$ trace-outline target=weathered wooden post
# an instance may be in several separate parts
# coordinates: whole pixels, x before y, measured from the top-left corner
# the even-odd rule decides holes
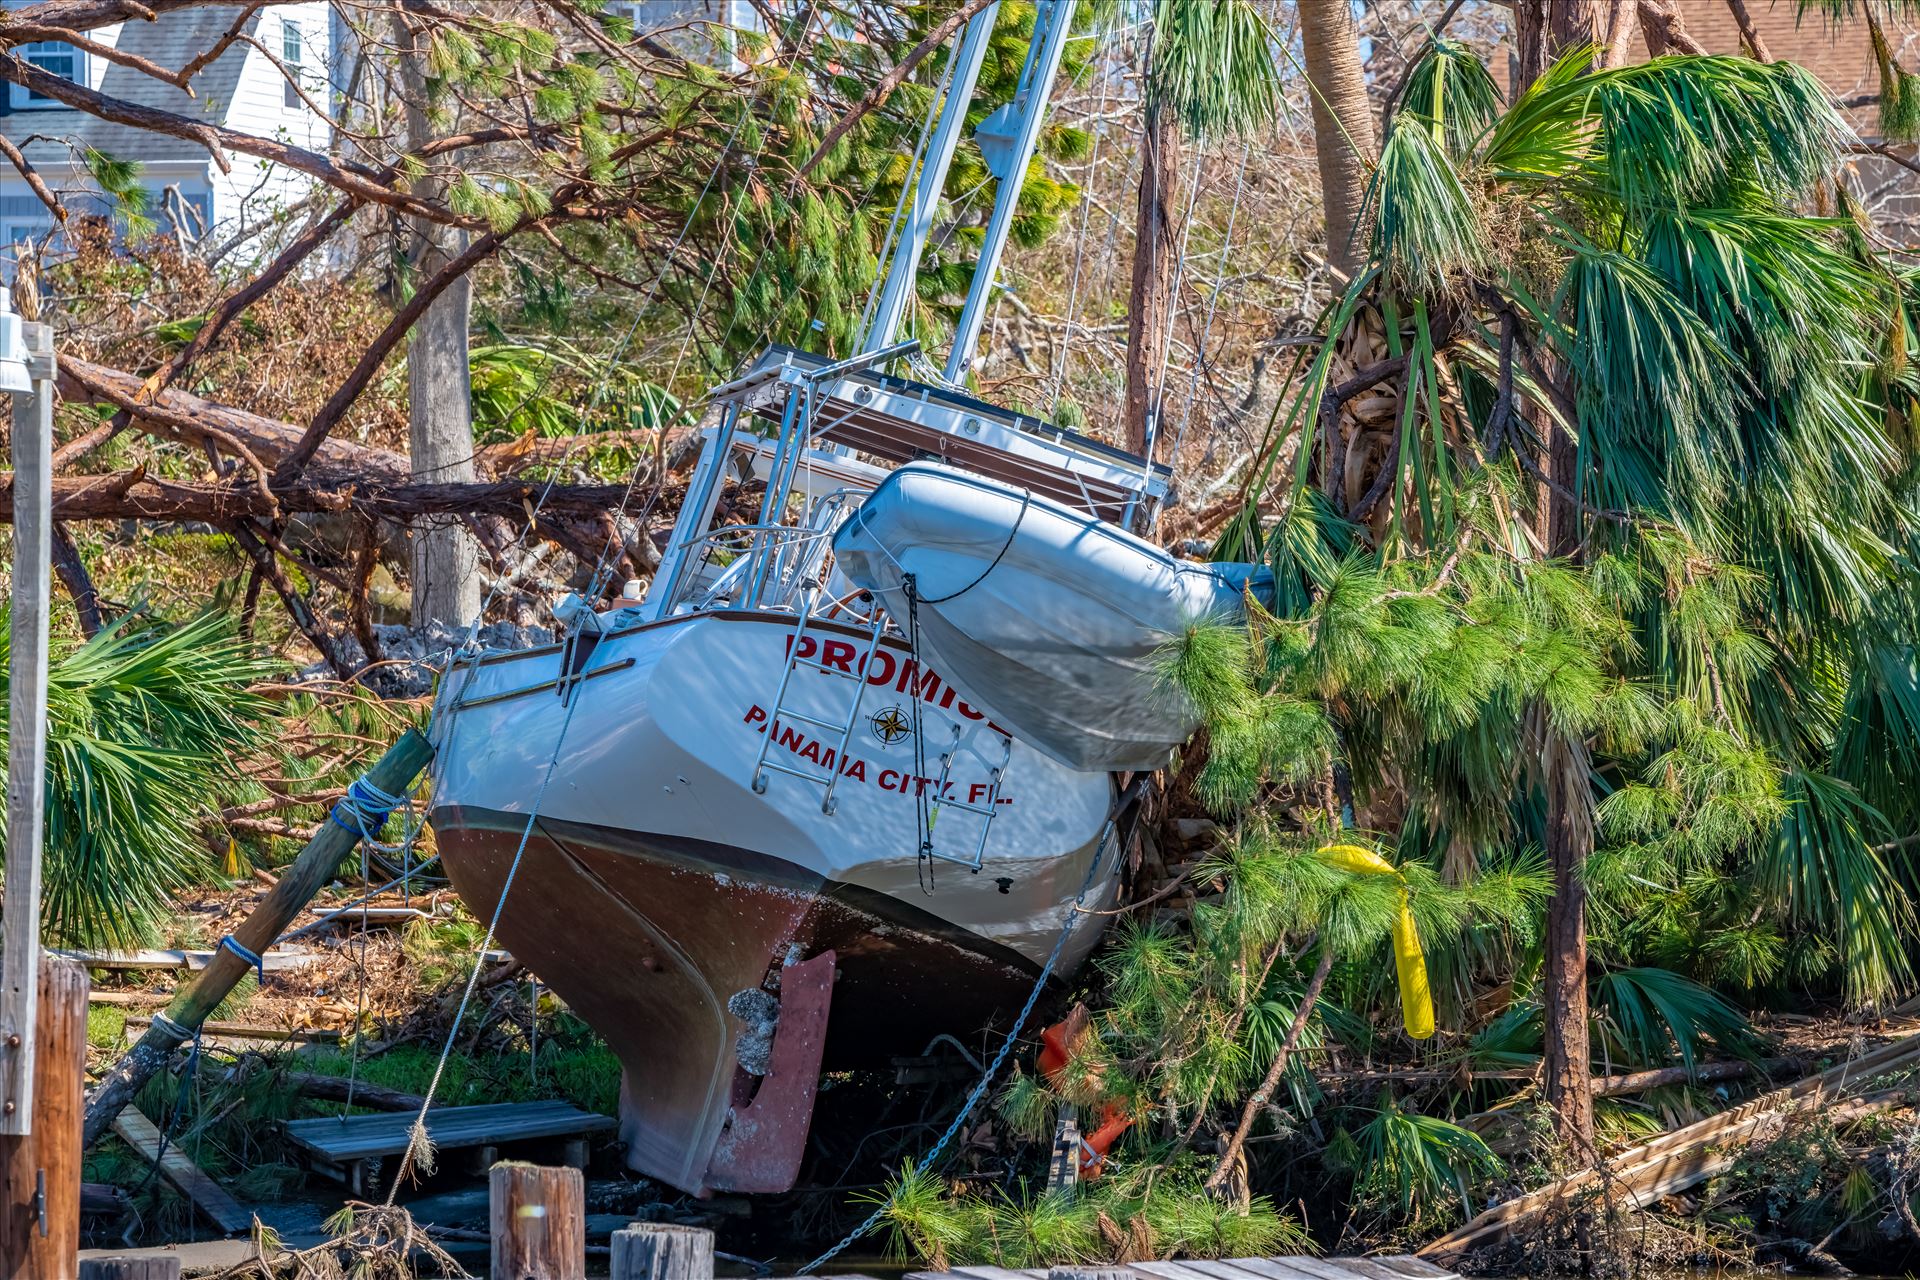
[[[78,1280],[180,1280],[182,1269],[181,1259],[175,1254],[149,1254],[144,1256],[85,1260],[79,1264]]]
[[[14,550],[10,624],[5,912],[0,921],[0,1134],[23,1135],[31,1132],[35,1045],[45,768],[48,621],[51,548],[51,460],[54,377],[51,328],[43,325],[22,326],[6,291],[0,289],[0,389],[13,394],[12,435]]]
[[[252,968],[240,952],[222,946],[194,979],[182,985],[162,1015],[154,1018],[138,1043],[104,1075],[87,1099],[83,1143],[89,1146],[110,1127],[116,1115]],[[313,838],[268,894],[231,935],[240,948],[257,955],[267,950],[336,870],[361,837],[349,824],[331,817],[322,823]],[[432,756],[432,746],[418,733],[409,729],[370,770],[365,781],[380,794],[404,794]]]
[[[521,1162],[504,1162],[494,1165],[489,1177],[492,1280],[584,1280],[586,1249],[583,1174],[576,1168],[538,1166]]]
[[[714,1273],[713,1254],[714,1238],[711,1230],[680,1225],[635,1223],[612,1234],[610,1280],[712,1280]]]
[[[30,1105],[34,1119],[31,1133],[0,1135],[0,1276],[10,1280],[66,1280],[73,1275],[79,1246],[82,1151],[80,1137],[84,1091],[88,981],[85,969],[75,961],[42,955],[37,979],[35,1072]]]

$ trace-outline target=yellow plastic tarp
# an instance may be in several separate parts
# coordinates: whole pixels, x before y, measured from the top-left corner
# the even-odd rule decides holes
[[[1389,875],[1400,882],[1399,910],[1392,929],[1392,940],[1405,1029],[1410,1037],[1423,1040],[1433,1036],[1435,1029],[1435,1017],[1426,965],[1405,882],[1397,868],[1373,851],[1354,845],[1339,844],[1323,847],[1316,855],[1329,864],[1355,874]]]

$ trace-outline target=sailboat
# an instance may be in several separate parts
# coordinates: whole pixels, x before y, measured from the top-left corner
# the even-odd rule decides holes
[[[501,903],[498,938],[608,1040],[624,1067],[619,1128],[632,1169],[692,1193],[785,1191],[798,1178],[820,1075],[924,1052],[933,1037],[1005,1025],[1045,974],[1066,979],[1097,944],[1103,917],[1067,910],[1108,907],[1119,893],[1121,777],[1158,766],[1193,727],[1193,711],[1153,677],[1153,653],[1193,617],[1236,609],[1248,572],[1182,564],[1131,532],[1167,495],[1167,467],[960,390],[1018,193],[1072,18],[1072,1],[1044,7],[993,164],[1004,181],[944,374],[921,381],[891,372],[918,344],[894,341],[998,4],[971,18],[863,350],[842,361],[776,345],[710,396],[716,409],[677,522],[644,600],[607,611],[576,608],[559,643],[461,655],[438,691],[430,817],[453,884],[483,919]],[[756,521],[727,524],[717,513],[750,479],[766,486]]]

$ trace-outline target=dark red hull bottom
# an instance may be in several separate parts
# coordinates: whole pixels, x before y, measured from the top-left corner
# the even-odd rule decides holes
[[[624,1066],[620,1128],[631,1168],[691,1192],[785,1190],[797,1174],[818,1071],[884,1066],[893,1057],[921,1053],[936,1033],[966,1035],[1008,1019],[1029,993],[1037,968],[1016,954],[890,897],[827,881],[785,860],[740,849],[542,819],[529,840],[498,928],[498,939],[607,1040]],[[433,812],[437,841],[457,891],[482,920],[493,912],[526,823],[520,816],[448,805]],[[734,1041],[745,1026],[726,1010],[731,995],[776,983],[784,970],[830,951],[838,958],[792,970],[768,1077],[749,1077],[737,1064]]]

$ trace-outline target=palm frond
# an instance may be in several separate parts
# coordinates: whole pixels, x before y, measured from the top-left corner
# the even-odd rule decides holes
[[[1211,3],[1155,5],[1155,55],[1148,87],[1149,106],[1175,111],[1189,135],[1201,138],[1254,129],[1274,119],[1280,107],[1279,78],[1271,42],[1273,37],[1261,10],[1247,0],[1215,0]]]
[[[229,619],[211,613],[175,628],[126,618],[50,664],[43,926],[51,940],[77,945],[138,946],[148,941],[170,895],[204,877],[210,869],[197,829],[218,786],[235,778],[233,760],[262,744],[272,705],[247,689],[275,669],[234,636]],[[5,609],[0,609],[0,673],[5,666]]]

